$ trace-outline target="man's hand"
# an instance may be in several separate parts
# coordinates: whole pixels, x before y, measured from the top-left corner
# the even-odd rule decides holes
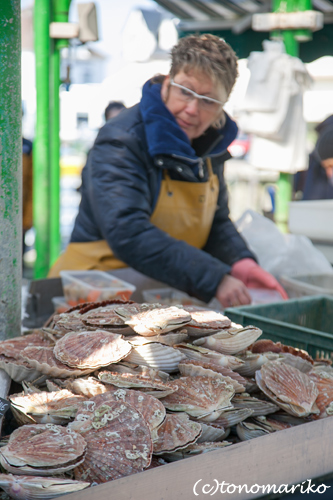
[[[283,299],[288,299],[288,295],[283,288],[278,282],[275,277],[263,269],[253,260],[249,258],[245,258],[235,263],[232,267],[231,276],[240,280],[249,288],[257,288],[275,290],[279,292]]]
[[[247,304],[251,304],[251,298],[246,287],[243,282],[227,274],[222,280],[219,285],[216,292],[216,297],[219,301],[225,308],[230,307]]]

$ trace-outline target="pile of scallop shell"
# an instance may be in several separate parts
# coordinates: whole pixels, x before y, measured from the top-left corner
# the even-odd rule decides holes
[[[47,328],[36,330],[21,337],[0,342],[0,367],[23,386],[23,392],[8,396],[17,427],[10,436],[2,437],[0,452],[0,487],[13,499],[49,499],[181,459],[229,446],[233,443],[258,437],[316,419],[333,415],[333,370],[328,362],[315,362],[306,352],[267,340],[258,340],[262,333],[257,327],[236,325],[220,313],[195,306],[166,306],[117,301],[81,305],[53,318]]]

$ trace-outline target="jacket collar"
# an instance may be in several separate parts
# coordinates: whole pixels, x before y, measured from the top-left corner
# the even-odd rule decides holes
[[[153,158],[158,155],[164,155],[180,157],[184,160],[193,165],[193,162],[198,162],[202,156],[210,155],[217,156],[225,152],[227,148],[237,135],[237,124],[226,114],[226,122],[223,128],[219,129],[210,128],[200,137],[191,144],[187,136],[179,126],[173,115],[172,115],[163,102],[161,96],[161,83],[154,83],[150,80],[145,83],[142,92],[142,98],[140,104],[140,110],[143,120],[145,128],[149,154]]]

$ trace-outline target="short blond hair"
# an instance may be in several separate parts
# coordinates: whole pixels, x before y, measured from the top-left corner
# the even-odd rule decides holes
[[[212,34],[205,34],[201,35],[190,35],[180,39],[171,52],[171,64],[170,75],[172,79],[181,71],[187,73],[192,70],[204,72],[211,78],[214,83],[223,85],[228,95],[229,96],[238,75],[237,62],[237,57],[231,46],[222,39]]]

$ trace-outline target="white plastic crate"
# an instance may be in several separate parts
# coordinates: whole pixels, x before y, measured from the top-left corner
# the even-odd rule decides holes
[[[333,243],[333,200],[312,200],[310,201],[303,201],[291,202],[289,205],[289,229],[291,233],[308,236],[310,239]]]

